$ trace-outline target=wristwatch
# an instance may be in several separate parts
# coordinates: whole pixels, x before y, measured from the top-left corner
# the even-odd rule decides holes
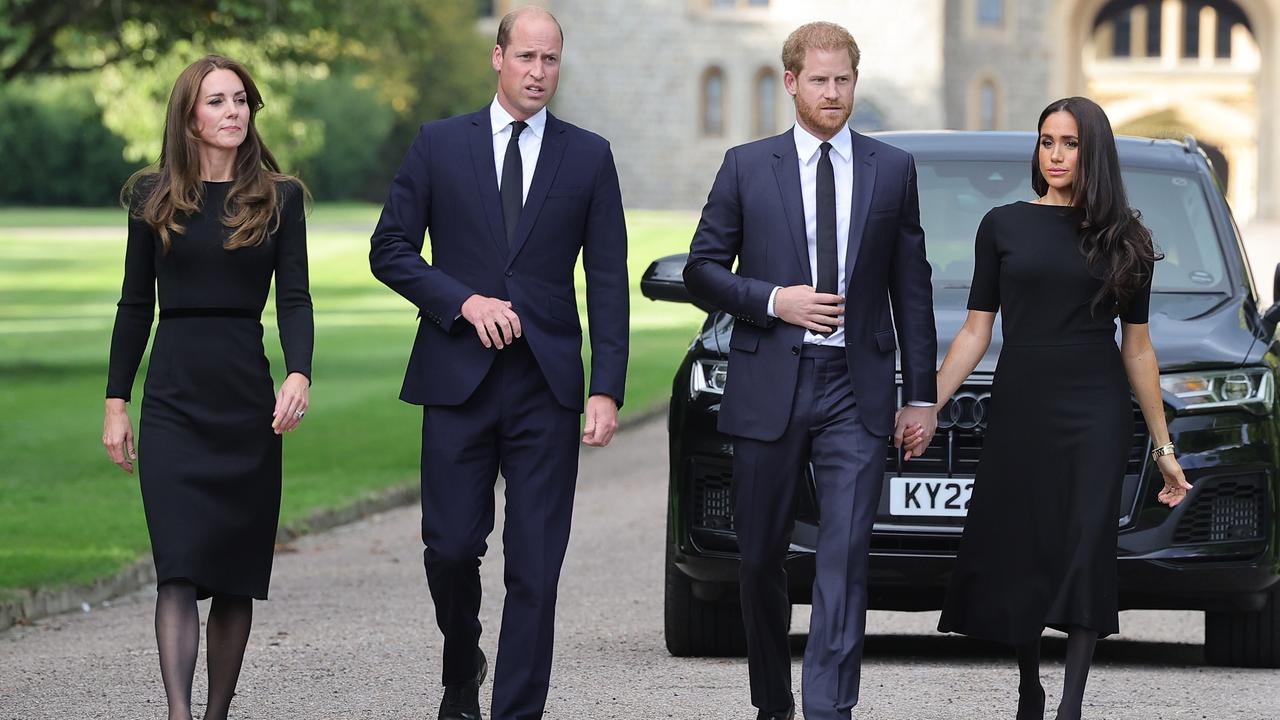
[[[1167,455],[1172,455],[1175,451],[1173,442],[1169,442],[1152,450],[1150,454],[1153,462],[1157,461],[1161,457]]]

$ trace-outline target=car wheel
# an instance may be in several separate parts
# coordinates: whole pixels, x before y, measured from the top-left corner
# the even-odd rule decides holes
[[[1280,668],[1280,585],[1271,590],[1263,607],[1256,612],[1206,612],[1205,625],[1205,654],[1208,665],[1221,666]]]
[[[678,657],[709,656],[740,657],[746,655],[746,642],[740,605],[736,597],[725,598],[709,601],[700,599],[694,594],[691,580],[675,566],[673,549],[668,542],[665,566],[664,621],[665,641],[669,653]]]

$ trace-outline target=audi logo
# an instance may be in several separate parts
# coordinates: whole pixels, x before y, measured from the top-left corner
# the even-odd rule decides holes
[[[943,407],[938,415],[938,429],[943,430],[955,428],[967,430],[986,429],[988,404],[990,399],[990,393],[961,392],[953,396]]]

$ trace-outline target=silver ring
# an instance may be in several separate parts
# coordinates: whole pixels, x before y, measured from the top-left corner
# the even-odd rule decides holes
[[[306,411],[302,410],[297,410],[296,412],[295,410],[295,415],[299,418],[303,417]]]

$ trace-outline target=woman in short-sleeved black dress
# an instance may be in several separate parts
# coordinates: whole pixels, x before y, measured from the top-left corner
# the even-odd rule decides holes
[[[1068,632],[1067,673],[1057,718],[1077,720],[1095,640],[1118,631],[1116,560],[1118,505],[1132,438],[1132,392],[1137,396],[1159,455],[1157,462],[1165,480],[1159,499],[1177,505],[1189,488],[1169,445],[1155,358],[1146,327],[1155,254],[1150,234],[1126,203],[1111,126],[1099,106],[1084,98],[1070,98],[1050,104],[1041,117],[1031,180],[1040,200],[997,207],[985,215],[977,234],[975,268],[969,304],[970,314],[939,372],[939,398],[949,398],[974,368],[989,345],[996,312],[1002,313],[1004,341],[992,387],[986,439],[963,537],[938,629],[1007,643],[1017,648],[1021,675],[1018,720],[1044,717],[1044,693],[1039,681],[1039,637],[1046,626]],[[1115,342],[1117,315],[1123,324],[1122,349]]]
[[[279,172],[252,123],[262,99],[242,65],[211,55],[192,65],[178,79],[171,97],[159,169],[138,174],[126,189],[130,215],[123,286],[112,339],[103,440],[113,461],[131,473],[136,459],[158,582],[156,631],[170,720],[191,718],[191,688],[199,641],[198,598],[213,597],[207,625],[209,688],[205,719],[226,718],[251,626],[253,599],[267,599],[281,495],[281,434],[299,426],[307,407],[313,336],[312,306],[309,294],[302,185]],[[274,274],[279,331],[288,375],[276,393],[263,348],[263,329],[260,319]],[[160,317],[145,382],[137,446],[125,408],[150,331],[158,294]]]

